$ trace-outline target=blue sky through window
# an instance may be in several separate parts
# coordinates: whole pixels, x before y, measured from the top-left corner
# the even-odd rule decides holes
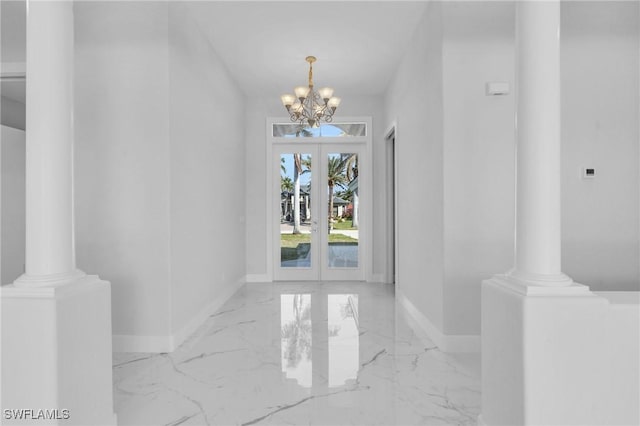
[[[293,183],[294,177],[294,166],[293,153],[287,153],[285,154],[281,154],[281,158],[284,158],[284,162],[280,164],[285,166],[285,171],[280,170],[281,177],[289,177]],[[301,187],[303,188],[309,184],[311,177],[311,173],[308,172],[301,175],[300,178]],[[311,154],[302,152],[301,155],[303,160],[311,157]],[[329,158],[340,158],[340,153],[329,154]],[[314,163],[314,159],[312,157],[312,168]],[[302,170],[305,170],[304,165]]]
[[[293,153],[287,153],[280,156],[285,159],[284,163],[280,163],[285,167],[284,173],[281,169],[280,173],[282,177],[289,177],[293,183],[294,179],[294,164]],[[310,183],[311,177],[311,173],[307,172],[300,176],[300,180],[301,188],[303,189]],[[306,153],[302,152],[301,157],[303,161],[306,159],[311,157],[311,154]],[[304,165],[302,170],[305,170]],[[312,166],[313,164],[313,158],[312,160]]]
[[[312,135],[306,137],[336,137],[344,135],[344,130],[341,129],[331,124],[323,124],[318,127],[306,127],[304,130]],[[284,137],[291,138],[296,138],[296,134],[288,134]]]

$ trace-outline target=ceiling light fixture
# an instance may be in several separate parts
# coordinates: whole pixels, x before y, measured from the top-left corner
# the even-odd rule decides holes
[[[313,79],[313,64],[317,59],[313,56],[309,56],[305,58],[309,65],[309,74],[308,87],[299,86],[294,89],[296,95],[286,94],[281,96],[282,102],[290,115],[291,121],[303,124],[307,124],[311,127],[318,127],[321,121],[331,122],[334,114],[342,99],[333,96],[334,89],[328,87],[322,88],[317,91],[314,90]]]

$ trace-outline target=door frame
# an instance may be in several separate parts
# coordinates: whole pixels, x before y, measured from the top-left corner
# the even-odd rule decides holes
[[[340,281],[371,281],[373,268],[372,259],[372,246],[373,240],[372,235],[373,209],[372,196],[373,192],[372,151],[372,117],[343,117],[334,120],[333,123],[352,123],[357,122],[366,124],[366,136],[352,137],[318,137],[300,138],[295,143],[301,146],[300,153],[305,153],[305,146],[309,149],[319,146],[319,153],[325,153],[324,147],[331,151],[340,152],[349,146],[360,146],[359,152],[360,156],[359,160],[363,166],[358,176],[363,190],[360,201],[363,213],[359,218],[359,227],[362,231],[359,236],[360,244],[360,250],[361,271],[357,277],[347,273],[341,276],[337,274],[333,274],[325,280]],[[274,281],[276,267],[279,263],[279,235],[275,223],[280,221],[280,207],[277,195],[281,187],[275,185],[276,181],[274,161],[275,157],[274,147],[292,144],[292,138],[273,137],[273,125],[281,123],[291,124],[289,118],[272,117],[266,119],[266,207],[266,224],[265,228],[266,246],[265,258],[267,267],[268,282]],[[318,246],[322,249],[322,241]],[[327,199],[325,195],[320,197]]]
[[[398,166],[397,120],[395,120],[385,133],[385,183],[386,187],[385,191],[386,223],[385,238],[386,256],[385,283],[395,284],[398,282],[399,248],[398,241],[399,229],[397,208],[398,192],[399,191],[397,174]]]

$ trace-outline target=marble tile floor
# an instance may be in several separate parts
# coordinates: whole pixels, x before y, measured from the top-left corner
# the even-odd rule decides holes
[[[114,396],[119,425],[464,425],[476,425],[480,404],[479,354],[444,354],[430,341],[418,338],[409,327],[403,309],[396,303],[392,285],[358,283],[252,284],[244,286],[190,338],[178,350],[168,354],[114,353]]]

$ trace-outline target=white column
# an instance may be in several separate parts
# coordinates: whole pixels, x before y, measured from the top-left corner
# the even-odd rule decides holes
[[[514,269],[509,275],[518,280],[539,285],[570,285],[572,280],[561,272],[561,205],[560,158],[561,154],[560,55],[560,1],[519,1],[516,6],[517,108],[516,122],[517,136],[516,222],[516,248]]]
[[[569,285],[573,281],[561,272],[561,203],[560,174],[561,136],[560,73],[560,1],[523,1],[516,4],[517,107],[516,123],[517,135],[516,222],[516,248],[514,269],[510,274],[513,278],[540,285]]]
[[[516,252],[514,269],[505,275],[497,275],[483,282],[481,319],[482,339],[482,414],[478,424],[491,425],[517,424],[521,425],[606,424],[608,380],[604,323],[608,301],[590,292],[587,286],[575,283],[561,271],[561,260],[560,125],[560,0],[524,0],[516,2],[517,113]]]
[[[77,270],[75,266],[73,219],[73,85],[74,28],[73,1],[27,0],[27,79],[26,180],[26,271],[13,285],[0,286],[2,390],[0,405],[5,409],[29,408],[59,410],[54,414],[59,420],[46,421],[42,424],[113,425],[118,423],[113,411],[110,283]],[[19,424],[39,424],[43,421],[31,417]],[[9,414],[3,419],[12,424],[19,423]]]
[[[73,195],[73,94],[74,40],[73,1],[39,1],[29,0],[27,4],[26,154],[26,272],[15,282],[15,286],[44,286],[57,285],[72,281],[84,275],[75,265]]]

